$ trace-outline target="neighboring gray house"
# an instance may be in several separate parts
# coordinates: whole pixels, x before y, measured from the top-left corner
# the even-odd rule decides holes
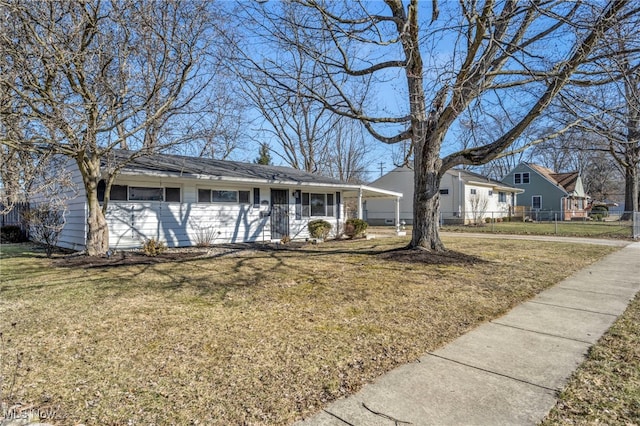
[[[497,219],[507,217],[513,212],[516,194],[523,190],[466,170],[451,169],[447,171],[441,179],[440,188],[440,210],[443,223],[471,223],[488,217]],[[395,223],[396,211],[397,207],[400,219],[410,225],[413,221],[414,170],[407,167],[398,167],[371,183],[372,186],[402,193],[403,197],[396,207],[393,200],[375,199],[367,201],[365,210],[367,222],[373,225],[391,225]]]
[[[205,239],[210,243],[229,243],[279,240],[286,236],[292,239],[308,238],[307,224],[310,220],[321,219],[329,221],[333,226],[333,232],[341,230],[345,220],[345,200],[351,198],[359,201],[360,207],[364,200],[379,197],[399,200],[402,194],[362,185],[354,185],[290,168],[171,155],[157,154],[137,158],[120,170],[112,187],[106,217],[109,229],[109,247],[116,249],[138,248],[147,239],[153,238],[165,241],[169,247],[192,246]],[[67,201],[66,223],[59,241],[60,247],[81,250],[85,248],[87,206],[85,193],[80,175],[74,162],[68,162],[76,187],[81,190]],[[98,199],[104,199],[105,186],[102,181],[98,189]],[[121,152],[116,151],[116,162],[125,158]]]
[[[527,215],[531,214],[541,219],[552,219],[557,216],[561,220],[570,220],[574,218],[583,218],[588,215],[589,197],[585,194],[581,178],[578,172],[557,173],[547,168],[534,164],[523,162],[514,168],[501,182],[523,189],[525,192],[518,195],[517,204],[528,209]]]

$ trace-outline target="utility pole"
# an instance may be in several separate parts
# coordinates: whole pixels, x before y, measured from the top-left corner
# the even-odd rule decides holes
[[[384,169],[384,165],[383,167],[384,163],[382,162],[378,163],[380,164],[380,177],[382,177]]]

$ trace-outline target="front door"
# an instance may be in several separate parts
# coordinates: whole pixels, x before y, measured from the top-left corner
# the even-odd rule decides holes
[[[288,190],[281,190],[271,189],[271,239],[279,239],[289,235],[289,213]]]

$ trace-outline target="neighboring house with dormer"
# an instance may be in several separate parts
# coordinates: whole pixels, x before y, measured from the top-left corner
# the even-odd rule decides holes
[[[501,218],[508,217],[512,214],[517,194],[523,190],[466,170],[451,169],[445,172],[440,185],[440,209],[442,222],[446,224],[461,223],[476,223],[487,218]],[[396,216],[395,207],[399,208],[399,219],[407,224],[413,224],[414,170],[408,167],[398,167],[369,184],[378,188],[403,193],[397,207],[393,199],[372,199],[367,201],[364,207],[365,219],[370,225],[393,225]]]
[[[575,218],[584,218],[588,216],[589,197],[585,192],[579,172],[557,173],[547,168],[534,164],[523,162],[514,168],[501,182],[524,190],[524,193],[518,194],[517,205],[524,206],[529,210],[529,214],[532,218],[540,220],[551,220],[556,217],[561,220],[571,220]]]

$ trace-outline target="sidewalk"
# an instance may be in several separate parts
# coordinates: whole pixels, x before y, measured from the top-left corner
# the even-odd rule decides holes
[[[584,359],[588,349],[605,333],[640,289],[640,242],[635,242],[578,272],[532,299],[518,306],[504,316],[482,325],[447,345],[422,357],[416,362],[404,365],[386,374],[351,397],[334,402],[317,415],[296,424],[300,426],[351,425],[511,425],[538,424],[555,404],[557,392],[562,389],[570,375]]]

